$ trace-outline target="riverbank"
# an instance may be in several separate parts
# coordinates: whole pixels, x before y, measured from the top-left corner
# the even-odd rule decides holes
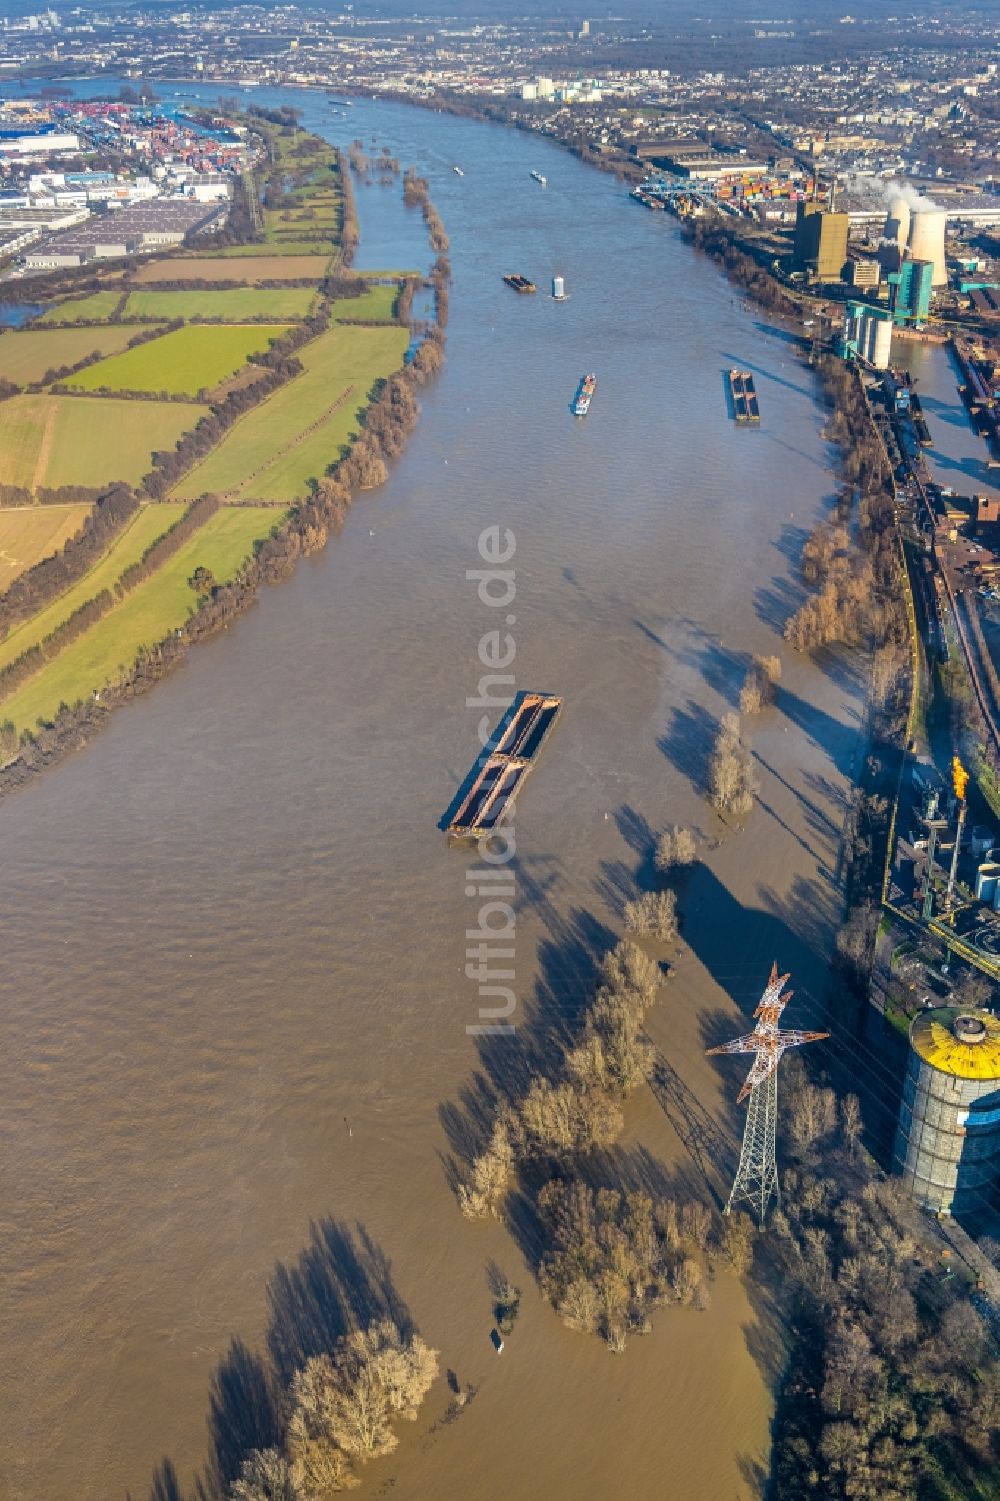
[[[92,517],[61,560],[43,559],[17,581],[14,646],[0,645],[0,718],[6,761],[0,770],[0,796],[89,740],[114,708],[148,689],[179,663],[192,645],[226,626],[251,605],[260,586],[289,576],[297,558],[315,552],[341,522],[355,494],[381,484],[417,420],[416,391],[440,369],[447,316],[447,237],[428,197],[423,204],[431,247],[439,255],[429,278],[435,301],[431,326],[415,344],[410,328],[413,278],[371,288],[345,270],[358,249],[357,218],[345,159],[325,143],[258,114],[252,121],[267,149],[266,206],[242,203],[249,240],[141,261],[88,280],[82,300],[71,277],[47,278],[46,286],[62,295],[26,333],[7,333],[0,344],[0,375],[33,359],[41,379],[0,408],[0,421],[21,424],[39,407],[39,457],[17,456],[2,491],[7,502],[96,501],[95,517],[111,493],[99,484],[96,466],[121,461],[105,422],[121,423],[126,400],[152,399],[135,431],[137,474],[150,442],[153,466],[141,479],[124,476],[122,517],[142,506],[147,551],[134,559],[106,527],[110,549],[100,556],[86,540]],[[22,519],[0,509],[0,543],[12,543],[11,524],[23,533]],[[66,482],[51,493],[37,486],[43,463]],[[169,417],[177,446],[157,448],[157,423]],[[204,497],[221,500],[202,526],[190,523]],[[76,421],[82,412],[89,428],[83,461],[77,453]],[[182,549],[167,543],[175,534],[193,537]],[[252,326],[284,315],[299,322]],[[181,521],[173,501],[189,506]],[[31,486],[11,485],[31,473]]]

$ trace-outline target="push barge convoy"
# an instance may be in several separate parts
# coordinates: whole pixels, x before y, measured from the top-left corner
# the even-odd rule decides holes
[[[574,415],[584,418],[588,413],[593,395],[596,389],[597,379],[595,374],[591,373],[583,378],[578,388],[572,407]]]
[[[473,770],[471,783],[444,822],[447,833],[457,837],[479,837],[492,831],[512,808],[518,792],[536,761],[544,744],[562,709],[562,698],[537,692],[524,692],[519,695],[501,720],[484,756]]]
[[[742,371],[734,368],[729,371],[729,382],[733,403],[735,420],[739,423],[744,422],[759,422],[760,418],[758,400],[752,374],[748,371]]]
[[[531,294],[536,292],[536,285],[527,278],[519,274],[508,274],[503,277],[504,283],[520,294]]]

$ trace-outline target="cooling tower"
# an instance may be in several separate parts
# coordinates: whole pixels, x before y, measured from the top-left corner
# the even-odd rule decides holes
[[[910,1032],[910,1049],[895,1149],[895,1166],[916,1203],[933,1212],[983,1216],[996,1201],[1000,1169],[1000,1020],[988,1011],[942,1007],[923,1012],[914,1019]]]
[[[933,264],[932,287],[947,286],[947,274],[944,249],[946,214],[944,210],[919,208],[912,213],[908,240],[911,257],[915,260],[929,261]]]
[[[895,242],[901,250],[906,246],[910,229],[911,216],[910,207],[907,201],[900,196],[895,196],[889,201],[888,214],[884,230],[884,238]]]

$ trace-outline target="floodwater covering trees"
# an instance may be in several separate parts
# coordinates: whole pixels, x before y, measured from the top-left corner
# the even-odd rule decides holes
[[[285,1398],[282,1440],[271,1448],[253,1451],[244,1461],[241,1472],[230,1488],[230,1501],[316,1501],[358,1484],[357,1469],[368,1460],[393,1452],[399,1441],[393,1425],[400,1419],[413,1421],[438,1371],[438,1355],[416,1334],[406,1337],[392,1319],[381,1319],[340,1339],[332,1351],[311,1357],[294,1375]]]

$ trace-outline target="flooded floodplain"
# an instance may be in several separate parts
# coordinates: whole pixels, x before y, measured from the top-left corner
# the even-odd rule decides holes
[[[89,747],[0,805],[6,994],[0,1062],[0,1258],[5,1344],[0,1493],[20,1501],[136,1501],[190,1493],[209,1462],[225,1475],[245,1443],[268,1438],[257,1395],[261,1359],[279,1368],[336,1326],[338,1301],[363,1309],[397,1299],[475,1399],[454,1423],[437,1427],[450,1399],[442,1379],[394,1456],[373,1467],[365,1486],[400,1498],[637,1497],[752,1498],[767,1460],[772,1378],[782,1352],[777,1318],[722,1273],[707,1313],[667,1308],[621,1358],[565,1328],[538,1296],[521,1247],[500,1224],[468,1225],[457,1212],[447,1169],[481,1051],[478,986],[465,975],[465,941],[479,907],[466,893],[467,853],[448,847],[438,824],[475,757],[480,719],[497,720],[479,644],[494,629],[512,638],[514,687],[560,695],[564,710],[517,805],[516,1025],[525,1035],[577,1000],[648,863],[650,836],[674,821],[699,828],[704,856],[683,891],[684,951],[650,1027],[671,1081],[630,1104],[618,1165],[657,1188],[719,1192],[739,1146],[738,1066],[703,1049],[740,1025],[775,959],[793,971],[801,1020],[820,985],[840,901],[837,862],[845,794],[858,748],[863,687],[847,663],[797,660],[780,646],[782,624],[801,596],[794,560],[835,489],[812,377],[790,344],[682,242],[675,222],[632,205],[621,185],[538,139],[473,122],[366,100],[336,111],[320,95],[256,90],[254,103],[293,102],[330,139],[375,141],[426,175],[451,239],[454,274],[446,365],[386,486],[359,500],[328,547],[153,692],[119,713]],[[785,666],[777,704],[752,726],[761,803],[742,833],[723,829],[702,797],[716,721],[735,702],[750,653],[782,650]],[[427,266],[423,221],[394,188],[358,185],[362,268]],[[482,533],[511,533],[514,593],[499,612],[477,590]],[[521,1315],[501,1359],[491,1349],[490,1261],[525,1289]],[[760,430],[738,428],[727,412],[726,371],[751,369],[762,408]],[[586,371],[599,377],[589,417],[574,421],[568,406]],[[540,292],[518,297],[501,282],[505,272],[529,275]],[[565,277],[566,302],[544,295],[555,273]]]

